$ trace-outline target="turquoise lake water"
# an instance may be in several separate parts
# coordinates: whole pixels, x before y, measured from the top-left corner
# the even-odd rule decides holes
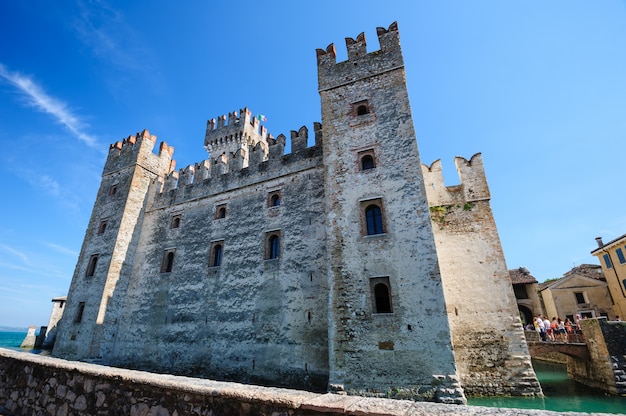
[[[527,409],[542,409],[563,412],[567,411],[612,413],[619,414],[626,414],[626,397],[607,396],[599,392],[569,380],[564,366],[533,360],[533,364],[546,398],[468,398],[469,405]],[[0,332],[0,347],[20,350],[20,346],[27,332]]]
[[[497,407],[529,409],[539,409],[563,412],[569,411],[586,412],[596,412],[622,414],[626,413],[626,397],[607,396],[603,392],[594,390],[573,381],[567,377],[566,366],[533,360],[533,365],[545,396],[545,398],[515,398],[511,397],[501,398],[469,398],[467,402],[471,405]]]

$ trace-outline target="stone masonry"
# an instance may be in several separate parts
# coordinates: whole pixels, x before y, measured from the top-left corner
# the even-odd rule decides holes
[[[284,154],[287,137],[270,135],[248,108],[208,121],[204,143],[209,159],[175,171],[172,147],[163,142],[155,154],[156,137],[145,131],[111,145],[99,189],[67,299],[53,354],[58,357],[155,372],[367,396],[465,403],[463,387],[471,394],[542,394],[532,370],[489,201],[489,193],[479,155],[463,165],[459,191],[443,187],[443,180],[421,165],[407,91],[398,30],[396,24],[377,29],[381,50],[367,53],[365,35],[346,39],[349,60],[337,63],[334,44],[317,51],[322,123],[314,123],[310,146],[307,126],[290,133],[290,154]],[[467,295],[489,292],[488,297]],[[498,323],[485,329],[483,322]]]
[[[329,394],[319,394],[303,391],[255,386],[128,370],[86,363],[72,362],[34,354],[22,353],[0,348],[0,415],[45,415],[68,416],[117,415],[144,416],[148,415],[173,416],[199,415],[204,416],[336,416],[340,415],[383,416],[453,415],[466,416],[490,415],[511,416],[523,414],[530,416],[555,416],[561,413],[540,410],[495,408],[419,402]],[[589,414],[568,412],[570,416],[584,416]]]

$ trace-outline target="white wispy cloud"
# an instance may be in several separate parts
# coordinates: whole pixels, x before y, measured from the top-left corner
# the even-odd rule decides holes
[[[25,264],[29,265],[29,260],[27,255],[24,253],[15,249],[8,245],[1,243],[0,244],[0,250],[6,252],[19,259]]]
[[[63,192],[61,185],[53,178],[48,175],[40,173],[35,172],[31,170],[22,168],[18,168],[14,170],[19,176],[27,182],[33,187],[42,191],[43,192],[55,197],[61,197]]]
[[[73,26],[80,40],[91,50],[94,55],[106,65],[118,70],[114,83],[118,84],[123,81],[120,77],[120,73],[126,73],[140,76],[142,80],[156,83],[154,72],[149,63],[154,61],[153,54],[147,46],[141,41],[140,36],[134,29],[134,25],[128,23],[123,15],[104,1],[98,0],[91,1],[80,1],[78,5],[80,9],[78,17],[74,21]]]
[[[83,132],[89,126],[68,108],[67,104],[60,100],[47,94],[44,89],[29,77],[21,73],[9,70],[4,64],[0,63],[0,76],[16,88],[27,98],[27,103],[38,110],[51,115],[62,125],[66,128],[77,138],[89,146],[94,148],[99,147],[96,138]]]
[[[43,244],[63,254],[67,254],[76,257],[79,253],[66,247],[54,243],[46,242],[44,240]]]

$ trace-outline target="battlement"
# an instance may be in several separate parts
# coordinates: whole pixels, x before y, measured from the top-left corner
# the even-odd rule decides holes
[[[355,38],[345,38],[348,55],[348,61],[336,63],[336,50],[333,42],[325,49],[316,49],[318,68],[318,75],[319,91],[326,90],[393,69],[400,68],[404,66],[399,39],[398,25],[395,21],[386,29],[381,27],[377,28],[377,34],[380,46],[380,50],[367,53],[367,46],[365,34],[361,33]]]
[[[260,141],[266,141],[267,135],[267,131],[265,127],[260,125],[260,120],[252,115],[251,111],[246,107],[240,111],[240,115],[235,111],[229,113],[227,123],[227,115],[222,115],[215,119],[208,120],[205,137],[204,145],[209,155],[219,153],[235,153],[238,149],[245,148],[250,145],[254,146]]]
[[[136,134],[135,136],[131,135],[121,141],[117,141],[109,146],[109,151],[104,169],[103,174],[109,173],[135,164],[139,164],[156,172],[160,172],[167,173],[175,168],[175,162],[172,158],[174,151],[174,147],[170,146],[165,142],[160,142],[158,153],[154,155],[153,150],[156,143],[156,136],[150,134],[145,128],[142,132]]]
[[[279,177],[283,175],[321,165],[322,124],[314,122],[315,146],[307,147],[309,130],[306,126],[290,131],[291,153],[285,155],[284,150],[287,143],[287,137],[282,134],[275,138],[271,135],[267,135],[253,145],[243,141],[239,143],[234,152],[225,152],[211,155],[209,159],[182,168],[177,171],[173,170],[162,177],[155,180],[156,187],[155,204],[162,204],[177,203],[190,198],[195,198],[210,194],[223,192],[247,184]],[[220,127],[227,128],[226,124]]]
[[[428,166],[422,163],[422,169],[427,197],[429,206],[441,206],[480,201],[490,199],[490,194],[488,185],[486,179],[481,153],[476,153],[468,160],[460,156],[455,157],[455,163],[460,181],[459,185],[445,187],[440,158]]]

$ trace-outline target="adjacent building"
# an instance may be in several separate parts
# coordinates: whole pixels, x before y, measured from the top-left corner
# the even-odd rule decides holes
[[[612,319],[619,317],[623,320],[626,315],[626,234],[625,234],[605,244],[600,236],[596,239],[598,247],[590,253],[598,258],[605,276],[607,285],[614,304],[612,311]]]
[[[581,318],[588,318],[605,317],[612,319],[613,302],[601,266],[589,264],[583,264],[571,269],[561,278],[542,283],[539,287],[545,309],[545,313],[549,319],[556,317],[563,319],[568,318],[574,323],[577,315]]]

